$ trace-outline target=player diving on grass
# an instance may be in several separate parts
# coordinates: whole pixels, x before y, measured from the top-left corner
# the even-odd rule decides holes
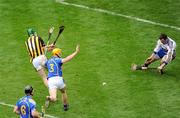
[[[28,84],[25,88],[25,93],[26,95],[17,101],[17,102],[14,108],[13,112],[21,116],[19,117],[21,118],[41,118],[40,114],[39,113],[36,109],[36,102],[32,99],[33,93],[33,87],[29,85]]]
[[[69,107],[68,105],[66,89],[66,85],[65,85],[62,73],[62,65],[67,62],[74,58],[78,53],[79,51],[79,44],[78,46],[77,44],[76,49],[73,53],[68,56],[64,58],[61,57],[62,54],[61,49],[57,48],[53,49],[52,54],[53,55],[52,58],[49,59],[45,64],[46,68],[47,66],[48,74],[48,84],[49,92],[49,96],[46,97],[45,107],[47,108],[49,106],[49,102],[55,102],[57,99],[57,90],[60,90],[61,94],[62,92],[62,96],[61,100],[62,99],[64,111],[67,111]]]
[[[163,34],[160,34],[159,39],[157,42],[157,44],[155,48],[154,47],[154,52],[152,53],[150,57],[148,57],[143,65],[140,65],[132,64],[132,70],[144,70],[148,69],[148,66],[152,63],[158,60],[162,60],[160,61],[160,65],[157,68],[160,73],[163,74],[163,70],[167,64],[168,64],[173,60],[175,59],[176,55],[176,50],[175,52],[176,46],[176,42],[169,37],[165,34],[161,33]]]
[[[38,36],[37,35],[36,31],[34,29],[30,28],[27,31],[29,37],[28,38],[25,42],[27,49],[31,58],[30,57],[30,62],[31,62],[38,73],[43,80],[45,86],[47,86],[47,76],[44,70],[44,65],[43,65],[47,60],[46,55],[45,57],[45,53],[46,49],[48,51],[52,51],[54,48],[54,44],[46,45],[45,44],[42,38]],[[50,28],[49,33],[50,35],[53,31],[53,28]]]

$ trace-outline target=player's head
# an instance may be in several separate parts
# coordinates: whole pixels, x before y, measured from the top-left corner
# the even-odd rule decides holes
[[[55,48],[54,50],[53,48],[52,55],[55,56],[56,56],[60,57],[61,55],[62,50],[59,48]]]
[[[164,44],[166,44],[168,41],[168,36],[165,34],[161,33],[159,37],[160,41]]]
[[[30,28],[26,30],[28,31],[27,32],[29,37],[32,36],[37,36],[37,34],[35,30],[31,28]]]
[[[28,95],[33,95],[33,87],[29,85],[28,84],[25,88],[25,94]]]

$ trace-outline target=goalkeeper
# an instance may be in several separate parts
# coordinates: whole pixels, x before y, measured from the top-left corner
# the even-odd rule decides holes
[[[134,64],[132,65],[132,69],[135,70],[144,70],[148,69],[148,66],[152,63],[158,60],[162,60],[160,61],[160,65],[157,68],[160,73],[163,74],[163,70],[167,64],[168,64],[173,60],[175,59],[176,55],[176,50],[175,52],[176,46],[176,42],[170,38],[165,34],[160,34],[159,39],[157,42],[157,44],[155,48],[154,47],[154,52],[152,53],[150,57],[148,57],[143,65],[139,66],[138,66]]]

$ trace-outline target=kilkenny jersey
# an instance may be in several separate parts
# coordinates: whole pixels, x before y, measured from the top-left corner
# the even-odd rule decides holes
[[[25,43],[30,56],[31,57],[30,62],[32,62],[32,60],[36,57],[41,56],[39,55],[44,55],[44,48],[42,48],[46,45],[45,44],[41,37],[35,36],[30,36]]]

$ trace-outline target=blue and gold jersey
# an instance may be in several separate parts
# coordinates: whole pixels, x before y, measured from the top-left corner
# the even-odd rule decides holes
[[[45,66],[47,67],[48,71],[48,78],[56,76],[58,76],[62,77],[62,71],[61,67],[63,63],[62,62],[62,58],[57,57],[53,57],[51,58],[46,62]]]
[[[20,118],[33,118],[32,113],[32,111],[36,109],[36,105],[35,101],[30,97],[32,96],[26,96],[18,100],[18,103],[17,101],[16,105],[18,108],[20,112]]]

